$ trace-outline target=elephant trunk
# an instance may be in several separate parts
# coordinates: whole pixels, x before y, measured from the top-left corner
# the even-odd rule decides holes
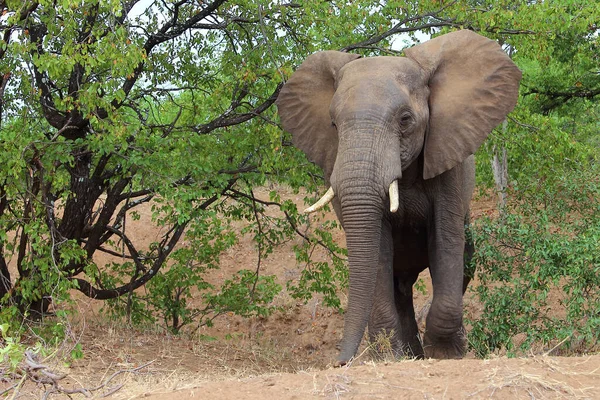
[[[387,195],[384,185],[378,178],[379,173],[375,156],[369,156],[367,151],[354,148],[343,151],[335,172],[334,189],[339,197],[343,224],[346,236],[349,264],[349,291],[348,304],[345,316],[344,331],[341,349],[337,364],[344,365],[356,354],[369,320],[375,293],[380,247],[381,226],[384,209],[388,208],[386,199]],[[364,156],[359,162],[351,158],[352,154]]]
[[[349,266],[349,291],[348,304],[345,316],[343,338],[341,346],[341,351],[338,358],[338,365],[344,365],[356,354],[367,325],[373,304],[375,293],[377,274],[377,266],[379,259],[382,214],[381,209],[366,205],[362,203],[356,204],[352,201],[348,201],[342,210],[348,252]]]
[[[337,158],[331,180],[332,187],[339,201],[342,222],[346,235],[349,265],[349,291],[348,304],[345,316],[344,331],[341,349],[337,364],[342,365],[347,363],[357,352],[369,319],[374,301],[378,269],[383,216],[386,211],[397,207],[390,199],[390,184],[402,175],[397,137],[389,133],[378,120],[359,125],[351,122],[339,127],[340,139]]]

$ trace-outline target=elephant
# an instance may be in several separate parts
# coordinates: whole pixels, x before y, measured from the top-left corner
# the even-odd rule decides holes
[[[366,329],[371,340],[382,334],[388,335],[395,355],[405,357],[462,358],[467,350],[463,322],[463,294],[471,277],[463,271],[473,252],[473,246],[465,232],[469,222],[469,205],[475,185],[474,153],[493,129],[505,119],[517,103],[521,71],[496,42],[469,30],[458,30],[405,49],[404,56],[381,56],[367,57],[331,50],[310,54],[283,86],[276,101],[282,127],[292,135],[292,142],[323,170],[329,189],[323,198],[304,212],[312,212],[331,201],[346,235],[349,275],[348,301],[337,366],[346,365],[356,354]],[[415,319],[412,290],[420,272],[428,268],[432,277],[433,295],[422,340]]]

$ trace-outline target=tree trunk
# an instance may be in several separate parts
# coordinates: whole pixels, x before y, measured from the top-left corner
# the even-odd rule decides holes
[[[12,286],[10,273],[4,255],[4,244],[0,242],[0,300],[7,294],[8,294]],[[0,186],[0,216],[4,215],[4,213],[8,205],[7,196],[5,191],[4,186]]]
[[[501,216],[503,214],[506,204],[506,190],[508,186],[507,152],[506,148],[504,146],[499,150],[494,144],[493,151],[492,167],[496,190],[498,197],[498,207]],[[507,123],[506,119],[503,123],[503,132],[505,132],[507,127]]]
[[[6,261],[3,254],[4,250],[3,246],[0,244],[0,300],[7,294],[8,294],[12,287],[11,278]]]

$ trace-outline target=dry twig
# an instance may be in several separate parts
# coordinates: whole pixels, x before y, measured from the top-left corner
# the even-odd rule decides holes
[[[19,381],[1,392],[0,396],[13,392],[12,398],[18,398],[20,390],[23,386],[25,382],[30,381],[36,384],[44,387],[45,391],[41,398],[45,400],[52,394],[58,393],[67,395],[76,394],[82,394],[86,397],[91,397],[93,393],[101,390],[106,389],[99,397],[109,396],[122,388],[124,384],[118,384],[112,387],[109,387],[110,382],[119,375],[126,373],[134,373],[150,365],[153,361],[144,364],[135,368],[120,370],[114,373],[100,385],[92,388],[69,388],[64,386],[59,382],[66,378],[68,374],[59,374],[54,371],[48,366],[40,362],[37,354],[30,350],[25,351],[25,358],[17,371],[9,376],[2,376],[8,380]]]

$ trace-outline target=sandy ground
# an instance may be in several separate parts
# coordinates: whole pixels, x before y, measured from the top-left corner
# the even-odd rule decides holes
[[[600,358],[596,356],[567,358],[541,357],[527,359],[455,360],[436,361],[432,360],[399,362],[380,364],[372,362],[347,368],[289,374],[271,374],[250,378],[200,383],[181,390],[154,391],[151,395],[141,394],[144,398],[156,400],[176,399],[231,399],[236,398],[273,400],[290,399],[342,398],[351,399],[462,399],[469,398],[520,399],[600,399],[600,387],[598,383],[600,376]]]

